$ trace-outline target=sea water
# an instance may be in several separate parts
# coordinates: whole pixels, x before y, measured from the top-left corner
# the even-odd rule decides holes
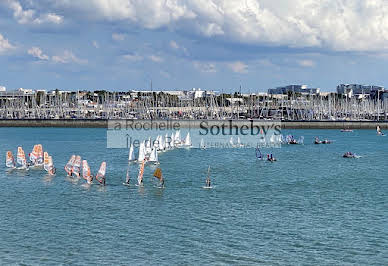
[[[262,149],[262,154],[272,153],[278,160],[274,163],[256,160],[255,149],[177,149],[159,154],[160,166],[166,181],[164,189],[160,189],[152,176],[155,167],[147,166],[144,175],[144,187],[135,186],[139,164],[131,165],[131,186],[124,186],[128,149],[106,149],[106,129],[38,128],[0,128],[0,159],[3,165],[0,172],[0,263],[33,265],[72,264],[82,265],[94,263],[109,265],[125,264],[136,265],[171,265],[180,264],[197,265],[260,264],[361,265],[385,265],[388,260],[388,137],[380,137],[372,130],[357,130],[352,133],[342,133],[338,130],[283,130],[284,135],[304,136],[304,145],[284,145],[280,148]],[[38,170],[8,172],[5,167],[5,152],[10,149],[16,157],[17,146],[22,146],[27,155],[38,142],[52,155],[58,173],[53,178]],[[72,154],[78,154],[88,161],[94,175],[102,161],[107,161],[106,186],[86,185],[84,180],[75,181],[67,177],[63,168]],[[330,145],[312,145],[314,136],[334,140]],[[213,189],[203,189],[209,164]],[[357,159],[341,158],[347,150],[363,157]]]

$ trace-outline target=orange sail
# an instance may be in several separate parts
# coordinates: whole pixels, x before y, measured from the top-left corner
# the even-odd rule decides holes
[[[70,159],[66,165],[65,166],[65,170],[69,176],[72,174],[74,164],[76,156],[74,155],[72,155]]]
[[[7,151],[6,156],[6,167],[10,168],[14,168],[15,167],[15,163],[13,155],[11,151]]]
[[[18,147],[17,159],[17,163],[18,163],[20,169],[26,169],[27,167],[27,163],[24,151],[22,148],[23,147]]]
[[[138,185],[141,185],[143,181],[143,176],[144,172],[145,162],[147,160],[143,160],[141,166],[139,170],[138,179]]]
[[[157,168],[154,172],[154,177],[158,178],[160,181],[162,178],[162,172],[160,168]]]
[[[50,166],[49,157],[48,152],[44,152],[44,168],[48,173]]]
[[[99,183],[105,185],[105,180],[106,166],[106,162],[102,162],[99,170],[95,178]]]
[[[90,168],[87,161],[85,160],[82,161],[83,169],[83,177],[86,181],[87,179],[87,183],[90,184],[92,183],[93,177],[91,174]]]

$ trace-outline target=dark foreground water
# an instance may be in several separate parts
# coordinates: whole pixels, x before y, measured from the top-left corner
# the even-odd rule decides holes
[[[377,137],[374,131],[358,130],[353,133],[341,133],[337,130],[298,130],[283,132],[305,137],[305,146],[286,146],[264,152],[273,152],[278,159],[276,163],[256,161],[254,149],[224,149],[192,150],[179,149],[161,154],[160,159],[166,182],[166,189],[156,189],[152,174],[153,168],[147,167],[145,173],[145,188],[124,185],[127,151],[123,149],[106,149],[106,131],[102,129],[0,128],[0,159],[3,165],[0,174],[0,264],[97,264],[166,265],[182,264],[195,265],[259,264],[360,265],[385,265],[388,260],[388,137]],[[37,142],[51,153],[58,170],[54,179],[37,170],[7,172],[4,166],[6,149],[15,152],[17,146],[22,145],[27,154]],[[107,186],[85,186],[83,180],[75,183],[65,177],[63,167],[73,152],[88,160],[94,174],[102,160],[107,160]],[[211,175],[215,189],[209,190],[202,189],[208,164],[212,166]],[[312,145],[312,138],[317,135],[335,140],[332,145]],[[346,151],[353,151],[363,157],[359,159],[344,159],[340,156]],[[137,165],[132,167],[131,176],[136,177]]]

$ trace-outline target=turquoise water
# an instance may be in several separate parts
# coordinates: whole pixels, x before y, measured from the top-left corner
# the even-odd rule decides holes
[[[382,265],[388,261],[388,195],[388,137],[377,137],[374,130],[358,130],[353,133],[341,133],[337,130],[289,130],[282,133],[305,137],[305,145],[293,145],[265,151],[274,153],[278,160],[275,164],[255,160],[255,149],[224,149],[192,150],[178,149],[160,155],[161,166],[166,180],[166,189],[158,189],[152,177],[153,168],[147,167],[145,171],[145,188],[123,186],[126,170],[127,149],[106,149],[106,129],[16,128],[0,128],[0,159],[2,163],[0,194],[0,264],[97,264],[166,265],[182,264],[197,265],[259,264]],[[37,142],[52,155],[58,171],[54,179],[37,170],[7,172],[4,166],[6,150],[12,150],[15,154],[17,145],[22,145],[27,154]],[[63,167],[73,152],[88,160],[94,174],[102,160],[107,160],[107,186],[85,186],[82,179],[77,184],[66,178]],[[326,137],[335,141],[332,145],[312,145],[313,136]],[[212,166],[211,173],[214,189],[203,190],[208,165]],[[348,150],[363,157],[359,159],[345,159],[340,156]],[[136,180],[137,166],[132,166],[131,177]]]

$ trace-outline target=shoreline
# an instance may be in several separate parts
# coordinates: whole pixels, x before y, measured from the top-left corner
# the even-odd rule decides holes
[[[281,129],[341,129],[345,128],[350,129],[376,129],[376,125],[379,124],[382,129],[388,129],[388,121],[308,121],[282,121],[284,122],[267,120],[232,120],[232,124],[239,126],[248,125],[253,122],[256,123],[281,123]],[[108,120],[80,119],[2,119],[0,122],[0,127],[48,127],[71,128],[108,128]],[[131,121],[142,124],[149,123],[178,123],[180,128],[199,128],[201,121],[207,121],[209,125],[221,125],[225,123],[229,123],[230,120],[140,120],[136,119]],[[110,121],[126,121],[124,120],[109,120]]]

